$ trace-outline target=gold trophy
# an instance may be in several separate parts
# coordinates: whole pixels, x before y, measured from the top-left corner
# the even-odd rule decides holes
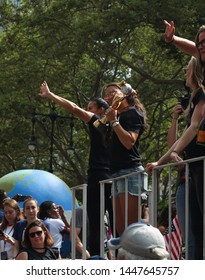
[[[132,89],[131,85],[127,83],[123,80],[120,83],[112,84],[115,85],[119,88],[120,92],[116,93],[116,94],[113,99],[113,101],[111,107],[116,110],[120,107],[122,102],[128,95],[132,93]],[[107,118],[108,117],[104,116],[100,119],[96,120],[93,124],[102,134],[106,133],[108,126],[109,128],[109,122],[108,124]]]
[[[116,110],[120,107],[121,103],[126,97],[123,93],[119,93],[117,94],[116,94],[113,100],[111,107]],[[105,117],[104,115],[101,119],[97,119],[93,124],[94,126],[102,132],[104,126],[104,128],[109,125],[107,119],[106,115]],[[121,96],[122,95],[124,96]]]
[[[132,93],[132,89],[131,85],[122,80],[120,83],[112,84],[115,85],[116,85],[120,91],[121,92],[117,92],[113,99],[111,107],[116,110],[120,107],[122,102],[128,95]],[[95,127],[96,128],[103,134],[107,132],[107,128],[109,127],[109,124],[106,116],[104,116],[100,119],[97,119],[93,124]]]

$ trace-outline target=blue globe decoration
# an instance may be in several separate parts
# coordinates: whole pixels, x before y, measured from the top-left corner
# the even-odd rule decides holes
[[[7,193],[10,198],[17,194],[28,195],[32,196],[33,198],[37,200],[39,205],[45,200],[49,200],[53,201],[56,205],[60,205],[64,208],[68,221],[70,221],[71,214],[72,208],[72,194],[71,190],[64,181],[55,175],[46,171],[33,169],[25,169],[12,172],[0,178],[0,189],[4,189]],[[70,237],[66,234],[63,238],[63,245],[61,249],[61,256],[64,258],[68,258],[71,251],[71,246]],[[23,202],[19,202],[20,207],[23,208]],[[75,202],[75,207],[78,207],[77,199]]]
[[[72,209],[72,194],[71,190],[64,181],[55,175],[46,171],[34,169],[23,169],[25,170],[20,170],[12,172],[0,178],[0,189],[4,189],[7,193],[9,197],[13,197],[16,194],[29,195],[36,199],[39,205],[46,200],[52,200],[57,205],[62,205],[64,209],[68,214]],[[19,202],[20,206],[22,207],[23,202]],[[77,207],[77,200],[76,205]]]

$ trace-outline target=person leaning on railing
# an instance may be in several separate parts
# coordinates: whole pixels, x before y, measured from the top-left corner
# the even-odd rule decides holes
[[[203,80],[199,78],[197,70],[197,61],[195,57],[191,57],[187,67],[186,76],[186,83],[188,83],[192,91],[190,100],[190,104],[185,112],[186,122],[186,127],[181,137],[177,140],[166,154],[160,158],[157,162],[153,163],[148,163],[146,167],[146,172],[150,173],[153,167],[164,164],[171,160],[178,162],[183,161],[180,155],[185,151],[185,155],[184,159],[190,159],[200,157],[205,155],[205,150],[203,146],[197,144],[197,134],[200,123],[203,118],[202,113],[202,108],[205,103],[205,92],[203,84],[202,85]],[[204,177],[203,172],[203,161],[196,161],[189,164],[190,177],[191,179],[189,193],[189,200],[190,212],[192,224],[191,226],[195,241],[195,255],[194,259],[203,259],[203,181]]]

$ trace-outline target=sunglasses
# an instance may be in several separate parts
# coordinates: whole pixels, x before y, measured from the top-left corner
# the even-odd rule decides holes
[[[205,47],[205,39],[201,41],[196,44],[197,49],[198,48],[203,47]]]
[[[36,236],[40,237],[41,236],[43,231],[42,230],[38,231],[29,233],[29,237],[34,238]]]

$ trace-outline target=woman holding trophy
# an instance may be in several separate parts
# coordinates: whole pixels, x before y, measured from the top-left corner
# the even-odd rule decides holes
[[[140,194],[146,192],[147,188],[147,174],[143,173],[144,169],[141,162],[141,157],[139,150],[140,139],[147,126],[146,119],[146,112],[144,107],[140,100],[139,100],[137,92],[128,84],[124,81],[117,83],[111,83],[104,87],[104,99],[108,102],[110,106],[106,111],[105,116],[112,129],[111,144],[111,168],[112,178],[121,176],[136,172],[141,173],[128,177],[128,225],[138,221],[141,215],[138,210],[139,209],[138,204],[141,200]],[[116,228],[119,235],[121,235],[125,228],[125,207],[126,203],[125,198],[126,198],[125,189],[125,179],[115,180],[114,187],[112,194],[114,195],[115,205]],[[141,191],[139,190],[139,186],[141,186]]]

